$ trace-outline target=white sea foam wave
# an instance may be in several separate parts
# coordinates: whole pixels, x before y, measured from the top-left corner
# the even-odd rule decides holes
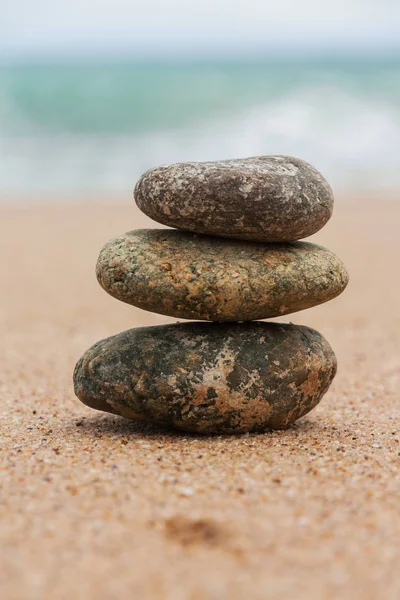
[[[127,135],[70,133],[49,134],[26,126],[16,136],[0,130],[0,191],[126,191],[129,195],[137,179],[143,171],[156,165],[189,160],[209,160],[267,154],[287,154],[304,158],[321,170],[336,189],[357,190],[390,190],[400,187],[400,107],[394,103],[381,98],[377,100],[327,85],[294,90],[284,96],[252,107],[232,115],[194,122],[188,126],[172,130],[159,130]]]

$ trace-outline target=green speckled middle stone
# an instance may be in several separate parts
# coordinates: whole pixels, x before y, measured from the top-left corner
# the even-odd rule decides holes
[[[295,312],[326,302],[340,294],[348,283],[348,274],[343,264],[332,252],[315,244],[300,242],[281,244],[256,243],[194,234],[180,231],[164,230],[139,230],[126,233],[111,240],[101,250],[96,269],[98,280],[102,287],[115,298],[148,311],[183,319],[219,321],[240,321],[259,320]]]

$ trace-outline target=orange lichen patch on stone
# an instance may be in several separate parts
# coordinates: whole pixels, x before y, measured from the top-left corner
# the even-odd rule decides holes
[[[306,399],[314,394],[316,388],[321,385],[320,379],[319,368],[314,370],[310,370],[306,380],[299,386],[299,390]]]

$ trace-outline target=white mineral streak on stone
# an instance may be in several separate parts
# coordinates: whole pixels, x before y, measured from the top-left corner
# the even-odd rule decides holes
[[[246,182],[244,182],[239,186],[239,190],[245,194],[249,194],[252,191],[253,187],[253,183],[250,181]]]
[[[204,371],[202,379],[202,384],[206,387],[212,387],[216,389],[217,393],[222,391],[226,392],[229,391],[226,384],[226,379],[233,368],[237,354],[236,354],[229,350],[229,338],[225,345],[217,355],[213,368]]]
[[[286,175],[293,177],[297,175],[299,170],[295,165],[287,165],[285,166],[280,164],[274,165],[276,166],[271,165],[270,168],[271,172],[279,174]]]
[[[256,405],[258,418],[266,419],[271,412],[271,407],[265,398],[261,400],[257,395],[254,399],[244,401],[245,393],[255,384],[259,381],[259,375],[258,371],[246,372],[249,378],[247,383],[240,386],[238,390],[232,391],[227,384],[227,378],[234,367],[237,354],[229,350],[229,338],[224,347],[218,354],[212,369],[207,369],[203,374],[201,385],[207,388],[211,387],[214,388],[217,395],[216,403],[221,405],[221,410],[226,410],[227,407],[238,410],[246,408],[250,412]]]

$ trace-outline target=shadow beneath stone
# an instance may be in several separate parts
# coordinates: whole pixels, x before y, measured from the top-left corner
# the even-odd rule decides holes
[[[178,430],[169,430],[160,426],[151,424],[133,421],[116,416],[108,415],[97,415],[86,418],[82,418],[74,421],[70,426],[76,428],[83,436],[92,437],[107,436],[111,438],[130,437],[148,439],[164,437],[180,439],[188,435]],[[201,436],[194,436],[200,438]]]
[[[309,435],[310,431],[321,433],[322,428],[314,421],[304,420],[298,422],[284,430],[271,430],[261,433],[250,433],[234,435],[214,434],[206,435],[186,432],[176,429],[170,429],[157,425],[133,421],[116,416],[99,414],[94,416],[81,418],[70,422],[70,429],[80,433],[81,437],[96,438],[106,436],[111,439],[126,438],[154,439],[169,441],[176,440],[180,442],[185,439],[200,440],[236,441],[242,439],[257,439],[262,438],[269,440],[281,439],[282,441],[292,439],[303,435]]]

